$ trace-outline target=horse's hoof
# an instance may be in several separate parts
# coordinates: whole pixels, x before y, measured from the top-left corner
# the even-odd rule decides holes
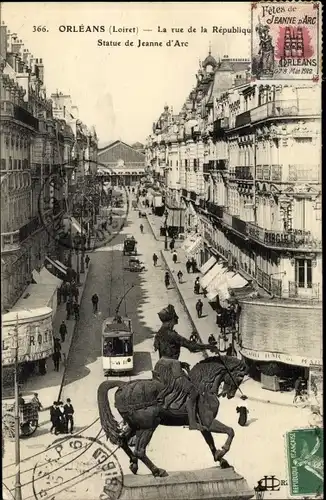
[[[216,450],[214,454],[214,459],[215,463],[217,461],[221,462],[222,458],[225,454],[225,451],[221,450]]]
[[[138,471],[138,464],[132,463],[131,463],[129,467],[132,473],[136,475]]]
[[[229,463],[223,458],[221,458],[220,461],[220,465],[221,469],[231,468],[229,467],[231,467]]]
[[[168,475],[167,471],[163,469],[156,469],[154,473],[153,472],[154,477],[167,477]]]

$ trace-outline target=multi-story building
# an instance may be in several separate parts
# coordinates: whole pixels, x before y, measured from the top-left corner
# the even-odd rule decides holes
[[[163,169],[169,172],[165,179],[167,188],[185,209],[185,229],[199,233],[198,244],[195,250],[198,264],[202,265],[213,256],[223,259],[233,271],[239,274],[249,282],[248,294],[242,294],[241,337],[241,354],[265,374],[278,375],[291,372],[293,366],[296,373],[321,364],[321,307],[322,285],[321,208],[321,156],[320,87],[314,83],[277,82],[251,82],[248,73],[248,61],[231,60],[225,57],[217,63],[210,54],[198,72],[196,87],[190,94],[176,124],[166,129],[165,137],[151,136],[146,157],[157,173],[157,149],[161,146],[161,158],[166,157]],[[217,276],[210,295],[218,294],[221,285]]]
[[[56,289],[67,274],[67,267],[62,264],[63,248],[58,243],[58,236],[63,226],[63,219],[69,197],[69,182],[72,170],[79,170],[77,165],[71,164],[73,150],[79,139],[79,135],[66,120],[54,117],[52,101],[47,98],[44,83],[44,66],[41,59],[34,59],[15,34],[11,34],[3,23],[0,30],[1,39],[0,50],[1,158],[1,305],[3,328],[3,368],[11,376],[13,361],[10,356],[10,336],[14,327],[18,325],[20,350],[18,358],[20,363],[31,366],[35,362],[46,358],[53,349],[52,334],[48,329],[56,310]],[[34,334],[37,328],[41,336],[36,347],[27,337]],[[95,141],[84,135],[83,146],[85,141],[91,144]],[[88,159],[96,157],[97,149],[88,155]],[[84,164],[82,160],[80,167],[81,175]]]

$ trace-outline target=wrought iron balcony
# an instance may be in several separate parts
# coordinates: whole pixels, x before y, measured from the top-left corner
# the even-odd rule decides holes
[[[23,123],[35,129],[36,130],[38,130],[38,126],[39,122],[37,118],[36,118],[29,112],[25,109],[20,106],[16,105],[14,105],[14,119]]]
[[[289,166],[289,174],[288,181],[310,181],[321,182],[321,165],[310,165],[294,164]]]
[[[7,233],[2,233],[1,236],[1,251],[2,253],[11,252],[19,250],[20,246],[20,241],[19,230],[16,231]]]
[[[283,231],[276,231],[263,229],[257,225],[247,222],[248,234],[249,237],[269,248],[286,248],[292,250],[301,249],[299,250],[306,251],[321,250],[322,246],[321,238],[314,237],[310,231],[299,230]]]
[[[209,213],[215,216],[220,219],[224,218],[223,217],[223,207],[215,204],[216,203],[210,202],[206,202],[206,208]]]
[[[245,112],[240,114],[237,116],[236,117],[235,124],[235,128],[241,127],[246,125],[250,124],[251,120],[251,118],[250,111],[245,111]]]
[[[278,100],[273,102],[269,102],[255,108],[250,111],[251,121],[252,123],[270,118],[275,118],[279,117],[281,118],[288,117],[311,116],[320,115],[320,105],[313,100],[305,99],[290,99],[286,100]]]
[[[19,239],[21,243],[34,233],[39,229],[41,228],[41,222],[39,218],[40,217],[34,217],[26,224],[19,229]]]
[[[251,167],[249,166],[236,166],[234,171],[229,174],[231,179],[237,180],[240,181],[253,181],[253,177],[251,171]]]

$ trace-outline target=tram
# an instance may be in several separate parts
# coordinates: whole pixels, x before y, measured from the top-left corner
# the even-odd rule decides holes
[[[102,332],[102,363],[104,375],[131,373],[133,369],[133,336],[132,323],[129,317],[116,316],[107,318],[103,323]]]

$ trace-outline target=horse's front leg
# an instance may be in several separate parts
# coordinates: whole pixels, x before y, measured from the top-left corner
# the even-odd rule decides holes
[[[229,427],[217,420],[213,420],[211,424],[208,429],[209,432],[221,434],[226,434],[227,436],[226,442],[224,444],[221,449],[215,450],[214,455],[214,460],[219,461],[222,467],[228,466],[227,462],[223,458],[225,454],[229,451],[233,440],[235,435],[233,428]]]
[[[134,451],[134,455],[138,458],[149,468],[152,473],[154,477],[163,477],[168,476],[168,473],[163,469],[158,468],[146,455],[146,448],[148,445],[156,428],[156,427],[150,429],[141,429],[136,431],[136,443]]]
[[[121,446],[121,447],[125,452],[128,456],[130,460],[130,464],[129,467],[131,471],[133,474],[137,474],[138,470],[138,459],[134,454],[130,448],[129,442],[124,442]],[[135,436],[133,436],[129,439],[131,439]]]

